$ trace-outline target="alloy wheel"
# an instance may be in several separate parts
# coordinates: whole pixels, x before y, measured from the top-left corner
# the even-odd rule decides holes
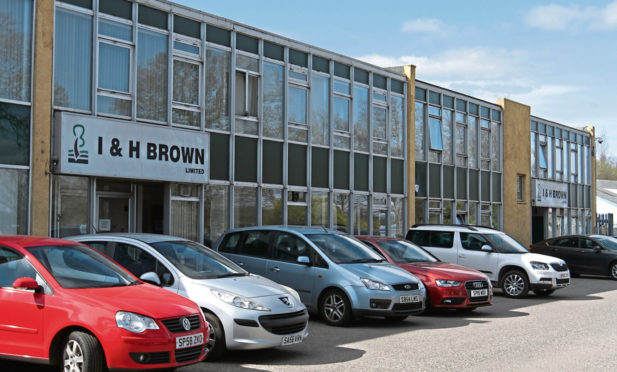
[[[324,311],[325,315],[329,321],[336,322],[340,321],[344,317],[346,309],[345,308],[345,303],[343,298],[337,294],[334,293],[329,295],[326,299],[324,303]]]
[[[611,275],[613,279],[617,279],[617,263],[616,263],[611,266]]]
[[[505,278],[503,288],[507,293],[509,295],[514,297],[519,296],[523,292],[525,285],[525,281],[520,275],[516,273],[512,273]]]
[[[80,372],[83,370],[84,358],[82,349],[79,343],[74,340],[70,340],[66,345],[63,355],[63,364],[64,372]]]
[[[208,323],[209,332],[209,336],[205,346],[206,350],[208,353],[214,349],[216,341],[216,337],[214,329],[210,323]]]

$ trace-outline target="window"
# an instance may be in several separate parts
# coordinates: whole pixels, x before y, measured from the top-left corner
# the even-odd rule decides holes
[[[525,175],[518,174],[517,177],[517,202],[524,202],[525,200]]]
[[[28,166],[30,157],[30,107],[0,102],[0,164],[4,164]]]
[[[464,233],[460,233],[461,244],[464,249],[467,250],[477,251],[481,251],[483,245],[490,245],[487,239],[480,234]]]
[[[262,205],[261,209],[262,215],[262,225],[279,225],[283,224],[283,198],[282,200],[283,191],[282,189],[266,188],[262,188]]]
[[[307,225],[307,192],[290,190],[287,194],[288,218],[287,225]]]
[[[430,146],[431,150],[439,150],[439,151],[443,150],[442,136],[441,127],[441,120],[437,118],[431,117],[429,118]]]
[[[244,240],[241,244],[239,248],[239,252],[246,255],[264,258],[268,258],[269,243],[272,232],[268,231],[250,231],[247,232]]]
[[[334,146],[340,148],[349,150],[350,146],[350,109],[351,105],[350,90],[350,82],[336,79],[334,81],[333,112]]]
[[[204,187],[204,244],[211,248],[225,230],[227,230],[229,226],[229,210],[228,205],[229,187],[226,185],[221,185],[209,184]]]
[[[267,62],[263,62],[263,70],[264,76],[263,83],[263,135],[272,138],[283,139],[284,126],[284,66],[275,63]]]
[[[28,223],[28,175],[29,171],[26,169],[12,169],[0,168],[0,234],[26,234]]]
[[[200,93],[200,82],[201,68],[200,64],[186,59],[173,58],[173,91],[172,114],[172,123],[200,128],[201,124]]]
[[[311,90],[311,123],[312,129],[311,133],[312,139],[312,143],[318,145],[329,145],[330,124],[329,123],[330,109],[329,105],[330,99],[330,78],[315,73],[312,75]],[[315,61],[315,56],[312,60]]]
[[[174,281],[171,272],[159,261],[150,254],[144,250],[128,244],[120,243],[116,243],[113,255],[114,260],[133,274],[138,277],[148,272],[154,272],[157,274],[161,281],[162,286],[171,286]]]
[[[35,270],[25,258],[18,253],[8,248],[0,247],[0,288],[5,287],[12,287],[15,280],[21,277],[30,277],[28,278],[36,279],[37,274]]]
[[[539,148],[538,146],[539,154],[539,167],[543,169],[547,169],[548,166],[547,161],[547,157],[546,153],[547,149],[546,147],[546,143],[540,143]]]
[[[369,152],[369,117],[368,113],[369,107],[369,88],[354,84],[353,109],[354,134],[353,136],[354,142],[354,149],[360,151]]]
[[[138,31],[137,40],[137,117],[143,119],[161,122],[167,122],[167,99],[168,95],[167,88],[168,59],[167,46],[167,35],[149,30],[144,29],[140,27]]]
[[[32,36],[32,18],[33,2],[29,0],[3,0],[0,4],[0,18],[2,25],[0,29],[0,71],[0,98],[22,101],[30,101],[30,83]]]
[[[405,141],[404,134],[406,124],[404,120],[405,111],[404,98],[401,96],[392,95],[391,98],[390,112],[391,116],[390,127],[390,136],[391,156],[404,157],[404,145]]]
[[[310,257],[310,248],[306,242],[300,238],[294,235],[286,233],[280,233],[274,238],[273,251],[273,259],[289,262],[297,263],[298,257],[303,256]]]
[[[427,246],[439,248],[452,248],[453,244],[454,232],[440,231],[414,230],[409,232],[406,238],[416,244],[422,246]]]
[[[231,52],[211,47],[207,47],[206,52],[206,72],[205,93],[206,128],[210,129],[226,131],[230,131],[230,89],[229,89],[231,69]]]
[[[241,237],[242,237],[243,232],[239,232],[237,233],[227,234],[223,240],[218,249],[222,252],[232,253],[234,254],[239,253],[238,248],[238,242],[239,242]]]
[[[98,49],[98,69],[97,112],[105,114],[126,117],[130,117],[132,112],[131,64],[133,50],[131,26],[123,23],[107,21],[102,18],[99,22]]]
[[[235,114],[248,120],[256,121],[258,116],[258,103],[259,81],[259,63],[258,59],[243,54],[237,53],[236,57],[235,88]]]

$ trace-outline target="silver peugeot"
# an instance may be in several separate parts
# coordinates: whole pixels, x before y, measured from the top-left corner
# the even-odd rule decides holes
[[[211,328],[208,343],[208,361],[221,356],[226,350],[257,349],[300,343],[308,336],[308,313],[296,291],[260,276],[251,274],[218,253],[195,242],[177,237],[153,234],[116,233],[77,236],[66,238],[87,244],[112,258],[139,278],[185,296],[198,304],[202,309]]]

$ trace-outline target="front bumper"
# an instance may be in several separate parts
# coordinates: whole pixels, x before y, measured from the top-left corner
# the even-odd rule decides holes
[[[240,314],[233,319],[227,320],[232,324],[228,324],[231,334],[226,333],[226,345],[228,349],[239,350],[247,350],[268,348],[280,346],[287,344],[292,340],[294,344],[308,337],[308,320],[309,316],[306,309],[284,313],[275,314],[265,313],[254,314],[251,318],[240,317]]]
[[[205,358],[206,354],[205,344],[208,338],[208,329],[204,320],[200,320],[199,325],[188,331],[179,332],[170,330],[163,324],[157,322],[160,329],[146,331],[141,334],[135,334],[123,329],[117,329],[118,336],[113,342],[102,342],[106,357],[109,370],[147,370],[163,368],[175,368],[199,362]],[[176,349],[176,338],[184,336],[199,334],[203,334],[203,344],[196,346]]]
[[[454,309],[461,308],[473,308],[483,306],[490,306],[492,301],[493,293],[492,287],[487,280],[470,280],[457,287],[439,287],[433,283],[427,285],[427,289],[429,296],[430,306],[434,308],[450,308]],[[482,290],[487,289],[487,296],[472,296],[474,290]],[[473,283],[482,283],[476,287]]]
[[[557,271],[552,270],[548,271],[534,271],[532,275],[530,275],[530,290],[541,289],[547,290],[550,289],[556,289],[563,288],[567,287],[570,283],[570,275],[569,270],[559,272]]]
[[[422,312],[425,307],[426,290],[423,285],[420,289],[386,291],[370,290],[363,286],[351,286],[346,288],[349,294],[352,307],[352,313],[356,316],[403,316],[415,314]],[[411,302],[401,301],[408,296],[417,296],[418,301]]]

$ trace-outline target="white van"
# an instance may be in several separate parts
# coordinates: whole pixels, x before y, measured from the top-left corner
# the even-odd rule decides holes
[[[426,249],[443,261],[473,268],[487,275],[495,287],[501,287],[505,296],[516,298],[525,297],[530,289],[538,296],[549,296],[556,289],[568,286],[570,282],[570,274],[566,263],[562,260],[554,257],[532,253],[514,239],[503,232],[491,228],[462,225],[415,225],[410,228],[405,238]]]

